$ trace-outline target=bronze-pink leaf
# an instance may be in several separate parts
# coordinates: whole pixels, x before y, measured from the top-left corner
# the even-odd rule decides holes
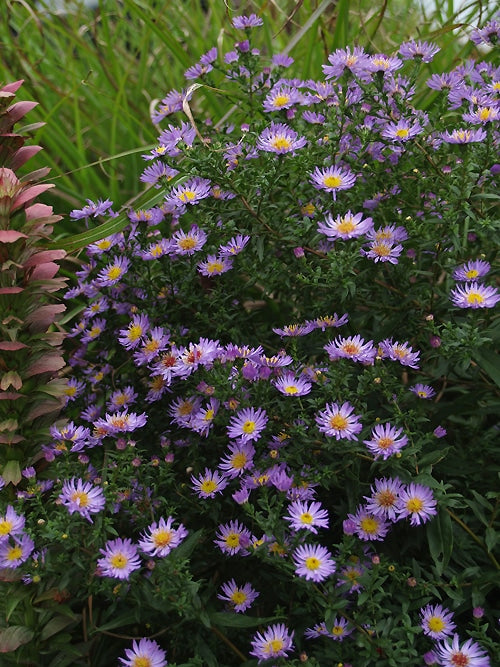
[[[20,101],[10,106],[6,111],[9,118],[13,124],[15,123],[23,117],[30,111],[39,104],[37,102],[29,101]]]
[[[34,267],[29,279],[30,281],[37,280],[45,280],[52,279],[57,273],[59,269],[59,265],[53,262],[47,262]]]
[[[33,204],[25,209],[26,219],[29,220],[48,217],[53,214],[53,207],[42,203],[37,202]]]
[[[16,390],[22,389],[23,384],[22,380],[17,371],[12,370],[2,374],[0,381],[0,389],[5,391],[11,387]]]
[[[62,369],[65,365],[65,361],[61,353],[52,353],[50,354],[46,354],[29,366],[25,372],[25,376],[28,377],[48,372],[52,373]]]
[[[14,82],[9,83],[4,86],[0,89],[0,93],[6,93],[15,94],[17,90],[21,87],[24,82],[24,79],[21,79]]]
[[[60,411],[64,404],[64,400],[62,398],[58,400],[56,399],[50,399],[46,398],[48,399],[39,402],[33,406],[26,417],[27,421],[31,421],[35,419],[40,416]]]
[[[28,187],[21,192],[15,199],[11,210],[15,210],[20,207],[31,201],[44,192],[50,188],[54,187],[54,184],[41,184]]]
[[[0,288],[0,294],[16,294],[20,293],[24,291],[24,288],[20,287],[12,286],[14,287],[4,287]]]
[[[63,304],[53,304],[49,305],[41,306],[27,316],[25,321],[30,325],[30,330],[33,332],[41,332],[46,330],[50,324],[57,320],[56,315],[65,311],[67,307]]]
[[[16,400],[20,398],[26,398],[26,396],[17,392],[14,392],[8,391],[6,392],[0,392],[0,400]]]
[[[28,238],[27,234],[14,230],[9,229],[7,230],[0,230],[0,243],[13,243],[21,238]]]
[[[27,345],[19,341],[0,341],[0,350],[11,351],[16,351],[28,347]]]
[[[52,250],[48,250],[39,252],[34,254],[24,263],[23,268],[27,268],[48,262],[51,262],[55,260],[64,258],[66,254],[65,250],[59,249]]]
[[[41,150],[42,150],[42,146],[26,146],[19,148],[13,156],[10,162],[10,167],[14,170],[18,169]]]

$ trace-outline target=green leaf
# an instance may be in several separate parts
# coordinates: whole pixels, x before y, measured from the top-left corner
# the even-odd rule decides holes
[[[31,641],[34,635],[34,631],[24,626],[11,626],[0,631],[0,653],[8,653],[16,650],[18,647]]]
[[[59,615],[54,617],[45,625],[40,634],[40,638],[43,640],[47,639],[58,633],[69,625],[73,623],[79,619],[75,618],[70,618],[66,616]]]
[[[426,530],[430,553],[439,575],[442,574],[450,559],[453,547],[453,532],[451,519],[448,513],[444,511],[440,511],[436,517],[427,524]]]
[[[473,358],[479,366],[495,383],[500,388],[500,356],[492,350],[482,349],[481,351],[477,350],[473,352]]]
[[[253,627],[270,623],[280,619],[274,617],[268,617],[264,618],[260,617],[251,617],[236,613],[222,612],[214,612],[209,614],[209,617],[212,625],[216,626],[240,628]]]

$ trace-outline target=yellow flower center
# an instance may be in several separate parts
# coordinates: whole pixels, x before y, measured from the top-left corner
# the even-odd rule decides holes
[[[245,453],[243,452],[238,452],[238,453],[234,455],[231,459],[231,463],[233,468],[238,469],[243,469],[247,462],[247,457]]]
[[[227,546],[233,548],[239,546],[240,542],[240,535],[237,533],[229,533],[225,538],[225,542]]]
[[[399,138],[403,138],[401,139],[407,138],[409,134],[409,130],[405,128],[400,128],[396,130],[395,135]]]
[[[142,336],[143,331],[142,327],[138,324],[131,325],[127,333],[127,338],[131,341],[135,341],[140,338],[141,334]]]
[[[360,520],[360,526],[363,531],[368,534],[372,535],[376,534],[379,525],[377,521],[373,518],[366,517]]]
[[[271,141],[271,145],[277,150],[289,149],[291,146],[291,142],[285,137],[281,136],[277,136]]]
[[[97,247],[102,250],[104,250],[108,249],[111,245],[111,241],[108,240],[108,239],[104,239],[96,243]]]
[[[86,508],[89,504],[89,499],[88,494],[84,492],[77,491],[71,495],[71,500],[76,503],[79,507]]]
[[[321,561],[317,558],[313,556],[309,556],[305,561],[305,565],[307,569],[313,571],[317,570],[320,566],[321,565]]]
[[[428,628],[433,632],[440,632],[445,628],[445,624],[442,618],[437,616],[432,616],[428,621]]]
[[[342,345],[342,349],[346,354],[353,355],[358,353],[360,349],[358,345],[352,342],[347,342]]]
[[[150,352],[148,353],[156,352],[159,348],[159,342],[156,340],[149,340],[143,348],[145,352]]]
[[[344,234],[348,234],[354,230],[356,226],[351,219],[347,218],[342,218],[340,223],[337,225],[337,229],[340,233]]]
[[[288,386],[284,387],[285,393],[292,395],[297,393],[298,391],[298,389],[296,385],[286,385]]]
[[[417,512],[421,511],[423,507],[423,503],[421,499],[417,498],[413,498],[409,500],[408,500],[406,504],[407,510],[410,512]]]
[[[333,626],[331,630],[331,634],[333,634],[337,636],[342,636],[340,635],[344,634],[344,629],[342,626],[338,625],[334,626]]]
[[[22,551],[21,547],[17,546],[10,548],[7,554],[7,560],[12,561],[16,560],[22,557]]]
[[[389,245],[385,243],[379,241],[372,246],[372,249],[373,253],[379,256],[384,257],[389,256],[390,254],[391,249]]]
[[[119,278],[122,272],[122,268],[118,266],[114,266],[109,269],[108,270],[107,275],[110,280],[115,280]]]
[[[180,200],[184,202],[191,201],[196,197],[196,192],[192,190],[185,190],[185,191],[179,194],[178,197]]]
[[[470,269],[470,270],[465,273],[467,274],[465,274],[468,279],[472,279],[477,277],[479,273],[478,270],[474,269]]]
[[[339,414],[336,415],[331,417],[329,421],[330,426],[334,429],[338,430],[342,430],[346,428],[348,425],[348,421],[346,418]]]
[[[256,427],[256,425],[255,421],[251,420],[246,420],[243,425],[242,429],[245,434],[251,434],[255,431]]]
[[[470,304],[479,304],[483,303],[484,299],[484,297],[478,292],[470,292],[467,296],[467,302]]]
[[[326,175],[323,179],[323,183],[326,187],[331,188],[339,188],[342,183],[342,179],[340,176]]]
[[[89,336],[92,338],[96,337],[100,334],[102,330],[100,327],[96,326],[95,326],[91,328],[89,332]]]
[[[156,531],[152,535],[152,539],[156,547],[162,548],[168,545],[171,541],[173,536],[173,532],[169,530],[165,529],[161,529]]]
[[[200,486],[200,490],[204,492],[205,493],[211,493],[217,488],[217,484],[215,481],[211,480],[204,480]]]
[[[4,535],[9,534],[13,526],[12,522],[8,520],[1,520],[0,523],[0,535]]]
[[[110,562],[113,567],[117,569],[121,569],[125,568],[128,562],[128,558],[123,554],[119,553],[114,555],[110,558]]]
[[[191,413],[193,409],[193,405],[189,402],[184,402],[179,406],[178,410],[178,414],[181,416],[186,416],[190,414]]]
[[[480,110],[479,114],[479,118],[483,121],[487,121],[493,114],[493,109],[490,107],[485,107]]]
[[[68,386],[64,389],[64,393],[68,396],[74,396],[76,393],[76,387],[74,386]]]
[[[305,512],[300,515],[300,519],[301,523],[308,524],[312,524],[313,520],[313,516],[308,512]]]
[[[132,667],[152,667],[152,663],[151,661],[148,657],[144,656],[137,656],[133,658]]]
[[[178,240],[178,245],[184,250],[189,250],[195,247],[196,245],[196,240],[191,237],[187,237],[182,239]]]
[[[451,664],[455,667],[467,667],[471,664],[468,656],[463,653],[460,650],[458,653],[454,653],[452,657],[451,658]]]
[[[280,651],[284,647],[284,642],[280,639],[274,638],[276,639],[271,640],[264,645],[263,651],[265,654],[274,655]]]
[[[239,605],[246,601],[247,597],[247,595],[242,591],[238,589],[231,594],[231,598],[232,602],[236,605]]]
[[[378,440],[377,444],[380,449],[387,449],[393,445],[394,441],[392,438],[388,437],[383,437]]]
[[[273,102],[273,106],[279,108],[283,106],[289,102],[290,98],[288,95],[279,95],[274,98]]]
[[[222,262],[217,260],[216,261],[210,262],[207,265],[207,272],[210,273],[222,272],[222,271],[224,267]]]

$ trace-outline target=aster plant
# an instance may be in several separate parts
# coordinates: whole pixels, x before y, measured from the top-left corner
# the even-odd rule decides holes
[[[81,659],[97,664],[304,664],[406,665],[493,664],[498,655],[495,639],[497,612],[493,581],[498,572],[492,443],[497,431],[498,373],[491,359],[498,330],[495,307],[500,297],[495,281],[496,251],[489,239],[499,230],[494,206],[498,145],[498,69],[478,58],[439,76],[430,69],[439,46],[410,40],[392,54],[370,53],[359,47],[334,50],[315,81],[289,77],[290,55],[261,53],[257,45],[263,19],[253,15],[233,19],[231,50],[209,49],[186,73],[185,89],[168,92],[150,117],[159,130],[157,146],[143,154],[146,165],[139,178],[155,192],[152,206],[114,213],[115,202],[87,202],[71,216],[89,226],[87,255],[65,297],[77,313],[68,335],[67,405],[42,445],[47,472],[27,471],[15,504],[5,501],[0,528],[0,556],[5,567],[22,574],[37,601],[63,591],[76,626],[69,645]],[[204,88],[238,102],[227,118],[206,119],[202,112]],[[414,104],[414,92],[420,76],[438,95],[425,111]],[[112,222],[114,233],[102,239],[94,222]],[[54,653],[40,632],[38,648]]]

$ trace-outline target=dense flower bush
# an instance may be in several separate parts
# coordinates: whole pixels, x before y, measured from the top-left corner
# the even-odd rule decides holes
[[[498,434],[499,376],[493,353],[500,334],[493,310],[500,298],[494,276],[498,163],[499,70],[486,62],[468,62],[426,79],[432,99],[425,112],[411,105],[417,77],[424,77],[438,46],[411,40],[392,55],[370,54],[357,47],[332,52],[317,82],[286,78],[289,55],[262,55],[252,41],[262,21],[254,15],[234,19],[234,29],[243,31],[231,52],[208,51],[186,74],[187,90],[169,92],[151,114],[159,133],[157,146],[146,154],[142,179],[157,195],[155,207],[129,211],[127,227],[91,245],[66,299],[78,315],[68,338],[67,406],[43,448],[47,470],[24,469],[25,482],[16,492],[5,486],[0,524],[0,560],[9,584],[7,659],[47,664],[200,665],[271,664],[346,665],[493,665],[499,657],[495,640],[498,624],[495,485],[494,446]],[[235,104],[227,122],[204,119],[198,107],[205,88]],[[90,201],[71,216],[88,224],[115,217],[113,201]],[[473,39],[495,43],[499,27],[474,32]]]

